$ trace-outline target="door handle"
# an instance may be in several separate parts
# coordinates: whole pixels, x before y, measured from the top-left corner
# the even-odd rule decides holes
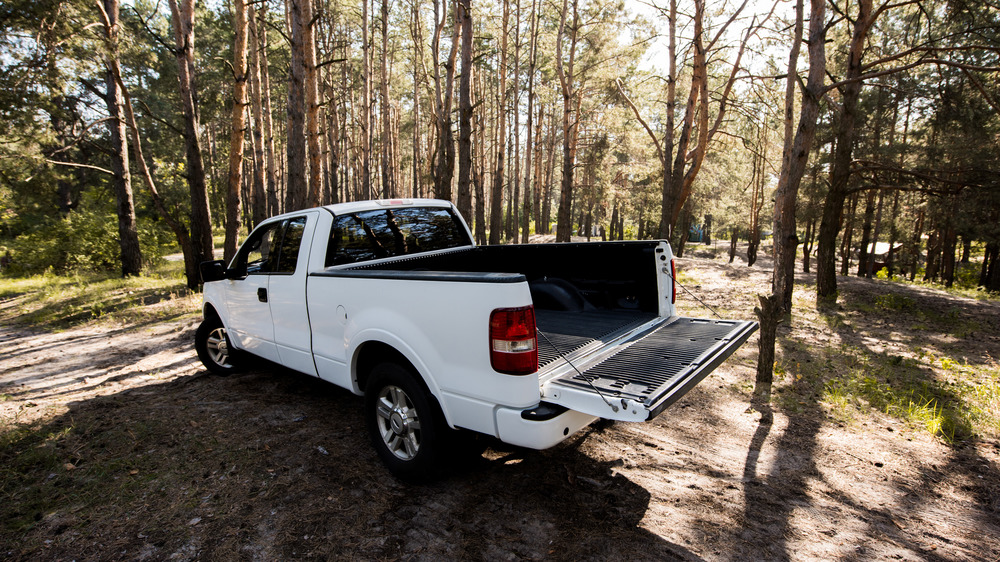
[[[263,303],[264,303],[268,302],[267,289],[265,288],[258,288],[257,293],[258,300]]]

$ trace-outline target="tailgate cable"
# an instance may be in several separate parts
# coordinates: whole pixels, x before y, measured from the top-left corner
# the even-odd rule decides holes
[[[672,280],[674,284],[680,287],[693,298],[696,300],[706,308],[719,319],[724,319],[716,311],[701,299],[699,298],[692,292],[680,283],[677,281],[676,277],[668,272],[666,267],[664,270]]]
[[[583,374],[541,330],[536,327],[536,331],[557,353],[568,364],[573,368],[576,372],[601,398],[611,409],[615,413],[619,412],[619,407],[611,403],[592,382],[590,378]],[[627,408],[624,398],[622,400],[622,408]]]

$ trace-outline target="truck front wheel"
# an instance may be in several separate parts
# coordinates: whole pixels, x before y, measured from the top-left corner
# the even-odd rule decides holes
[[[376,365],[370,375],[365,394],[365,414],[367,427],[374,447],[382,461],[393,474],[404,480],[420,480],[429,477],[437,464],[441,447],[441,416],[427,393],[411,371],[396,363],[387,362]]]
[[[236,371],[238,367],[238,352],[231,347],[225,328],[219,319],[210,317],[205,319],[199,326],[196,332],[195,339],[196,350],[199,358],[205,367],[211,372],[223,375],[227,375]]]

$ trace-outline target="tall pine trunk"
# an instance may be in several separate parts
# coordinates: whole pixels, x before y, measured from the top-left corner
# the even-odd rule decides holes
[[[472,199],[472,127],[473,109],[472,105],[473,51],[473,26],[471,10],[471,0],[457,0],[458,16],[461,27],[462,44],[461,51],[461,72],[459,88],[459,128],[458,159],[459,171],[457,191],[457,208],[467,222],[471,223],[473,218]]]
[[[226,201],[227,215],[224,246],[224,260],[228,263],[236,254],[241,221],[241,195],[240,190],[242,182],[244,141],[246,125],[247,97],[247,46],[248,8],[246,0],[234,0],[235,32],[233,72],[234,76],[233,103],[231,119],[228,188]]]
[[[837,293],[836,266],[836,243],[844,206],[849,190],[852,154],[861,88],[862,62],[867,35],[872,23],[872,0],[859,0],[859,10],[849,48],[845,82],[841,89],[841,111],[835,134],[836,146],[830,178],[830,188],[825,202],[818,238],[817,277],[817,296],[823,300],[835,300]]]
[[[500,244],[503,234],[503,186],[505,171],[506,141],[506,115],[508,98],[507,75],[507,45],[510,8],[508,0],[503,0],[503,8],[500,51],[499,84],[500,94],[498,116],[498,140],[496,152],[496,163],[491,194],[489,237],[489,244]]]
[[[119,8],[118,0],[104,0],[102,18],[104,19],[106,50],[104,54],[106,69],[106,91],[105,100],[109,115],[108,127],[112,149],[111,153],[114,190],[116,198],[121,269],[123,277],[139,275],[141,271],[142,260],[139,242],[129,166],[129,156],[123,93],[116,77],[120,78],[121,74],[118,48]]]
[[[196,90],[194,79],[194,0],[169,0],[171,10],[175,44],[174,52],[178,63],[179,92],[184,122],[185,151],[187,164],[186,179],[189,187],[191,220],[190,232],[194,251],[194,260],[196,264],[214,258],[211,215],[199,134],[200,129],[196,104]]]

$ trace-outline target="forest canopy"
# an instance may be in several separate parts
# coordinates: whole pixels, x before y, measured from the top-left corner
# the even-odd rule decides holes
[[[806,271],[815,266],[820,296],[836,294],[836,275],[895,276],[977,285],[1000,292],[1000,7],[991,0],[706,2],[702,0],[554,0],[256,1],[9,0],[0,5],[0,254],[3,275],[101,270],[136,276],[167,252],[183,251],[188,286],[198,286],[197,264],[214,256],[213,232],[222,237],[226,259],[251,228],[270,215],[316,205],[371,198],[436,197],[455,201],[481,245],[527,241],[534,234],[555,234],[555,240],[669,238],[676,253],[714,238],[745,250],[752,266],[763,239],[784,229],[778,218],[791,216],[791,251]]]

